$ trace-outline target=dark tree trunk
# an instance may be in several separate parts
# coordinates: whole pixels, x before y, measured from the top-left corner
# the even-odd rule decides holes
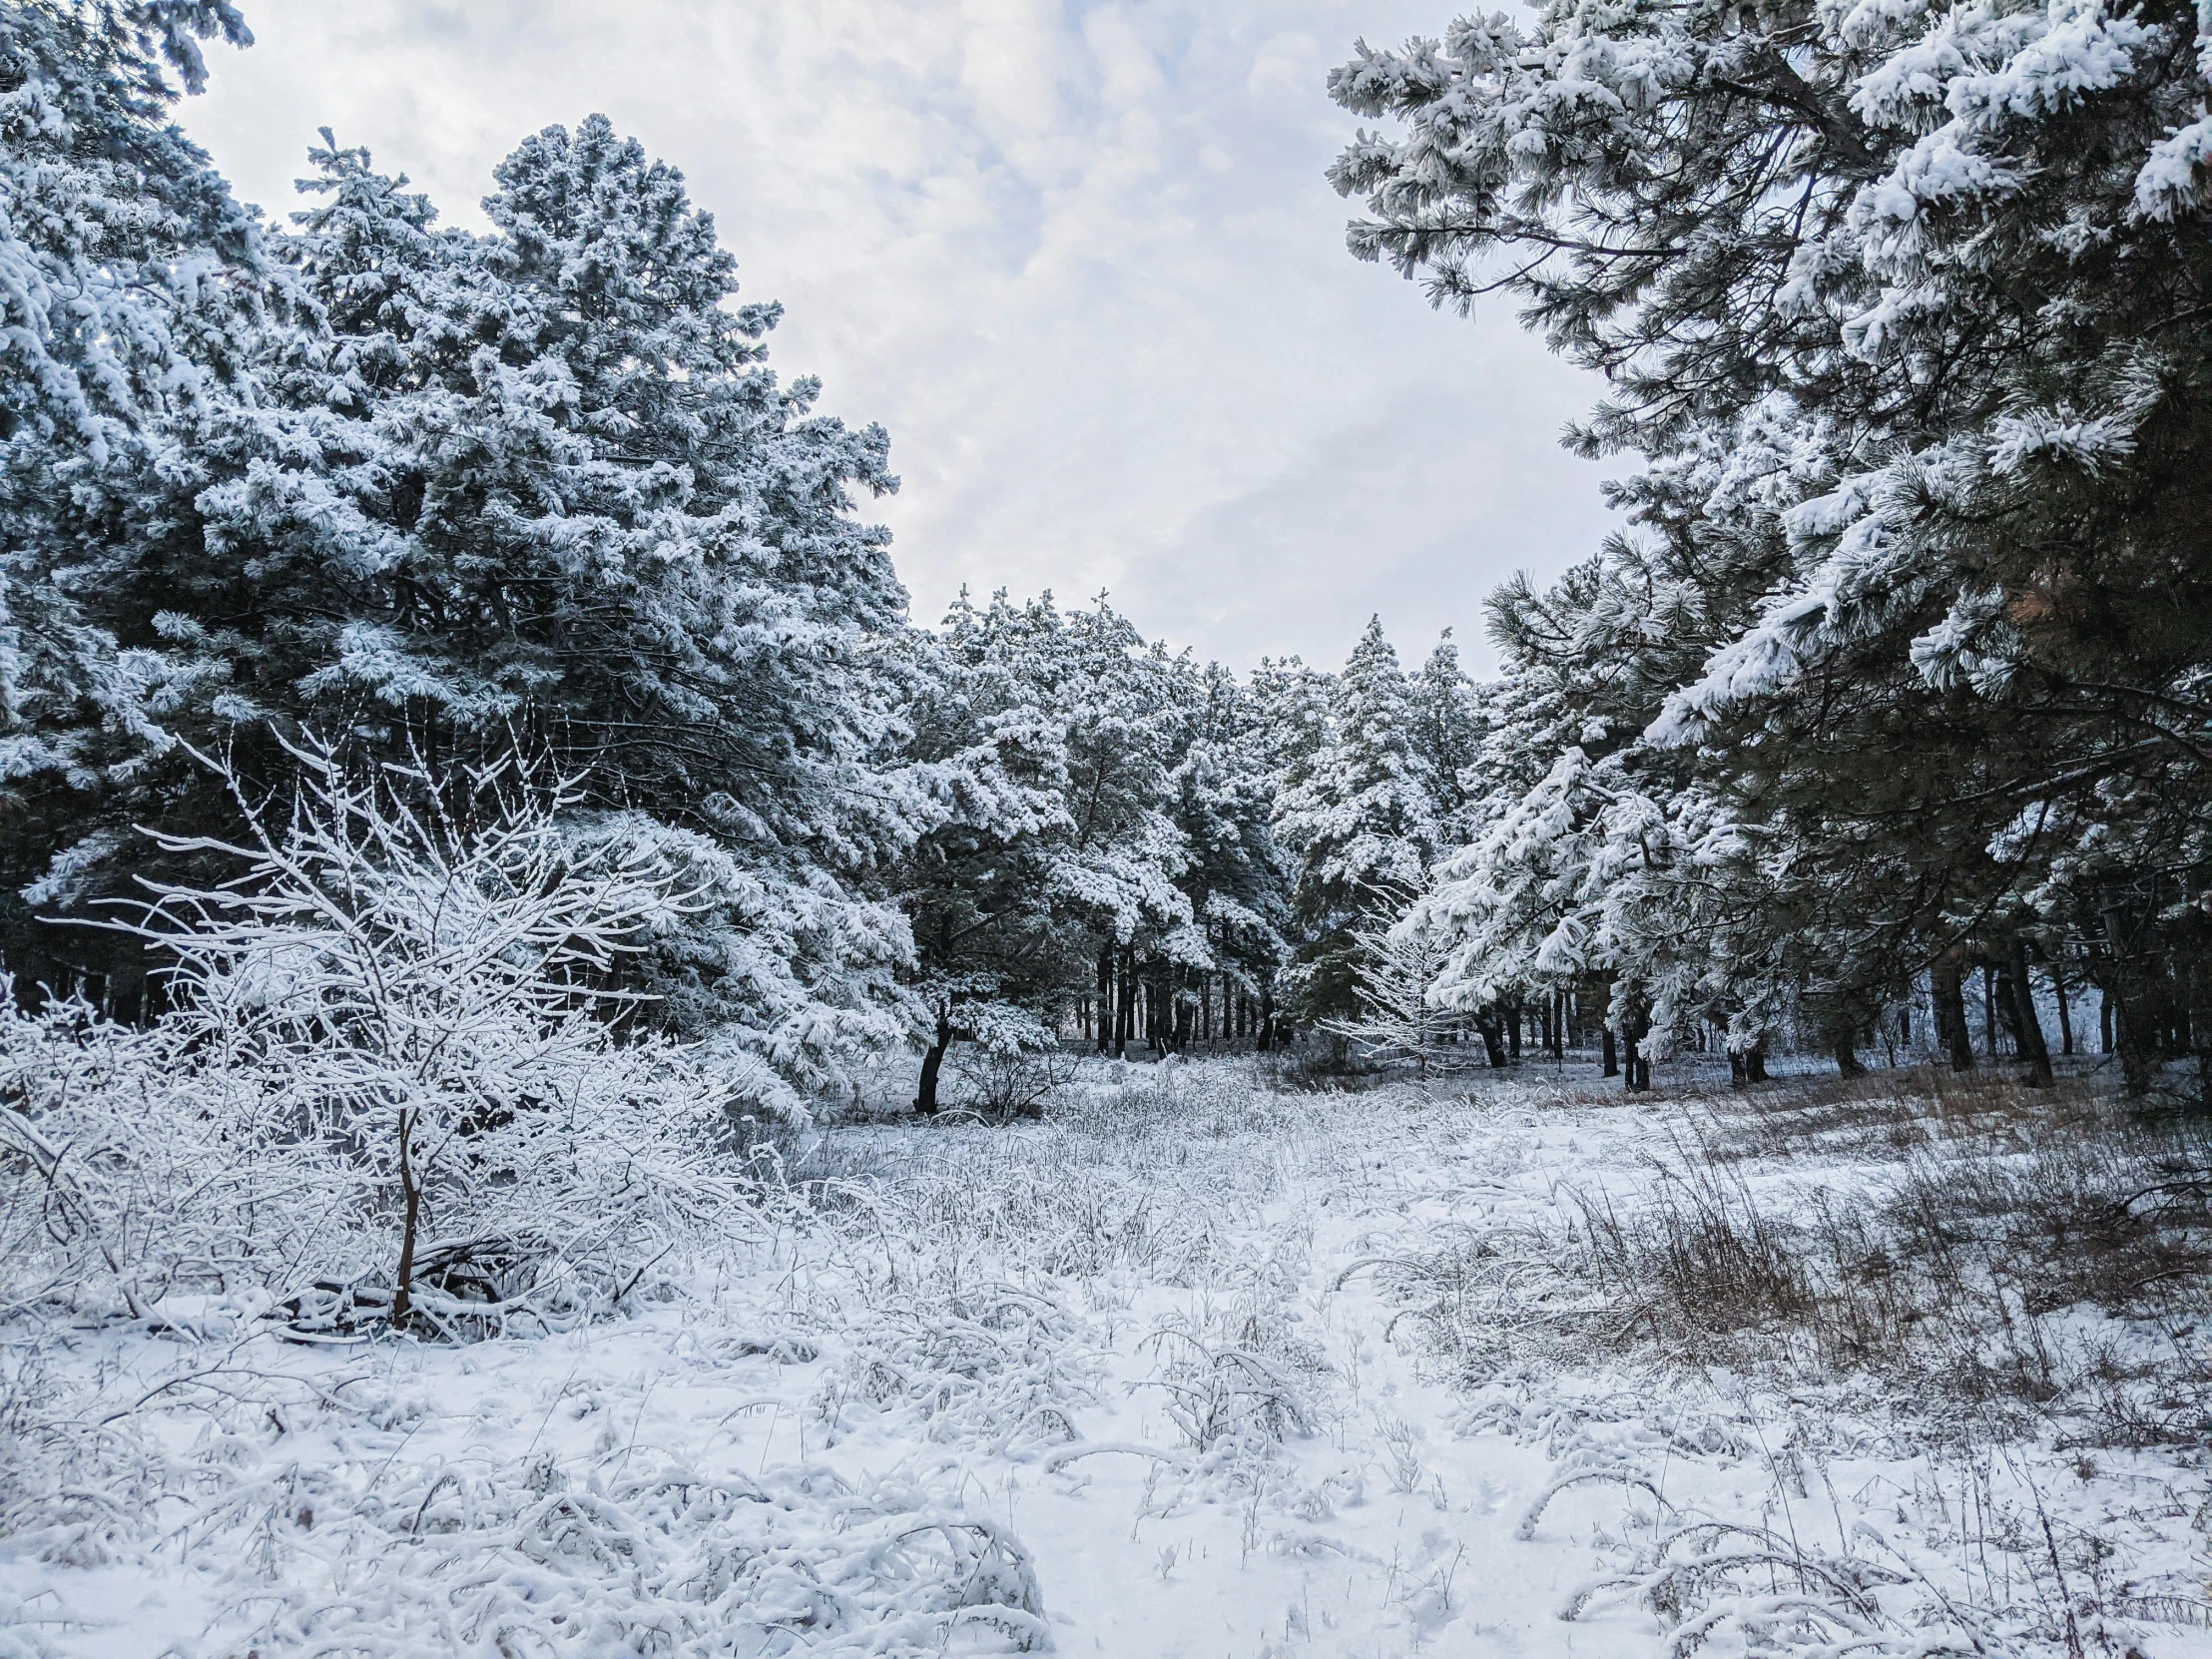
[[[1272,982],[1262,987],[1258,1017],[1256,1046],[1259,1051],[1265,1052],[1270,1050],[1274,1041],[1274,1012]]]
[[[1961,952],[1954,946],[1937,957],[1931,965],[1931,980],[1937,1039],[1946,1051],[1950,1068],[1955,1072],[1972,1071],[1975,1065],[1963,1004]]]
[[[1101,1055],[1108,1053],[1112,1043],[1112,1029],[1115,1023],[1115,996],[1114,953],[1112,944],[1101,947],[1096,970],[1096,1052]]]
[[[923,1115],[932,1115],[939,1109],[938,1086],[942,1062],[953,1036],[948,1009],[939,1009],[932,1044],[925,1052],[921,1064],[913,1110]]]
[[[2061,1052],[2063,1056],[2072,1056],[2075,1049],[2068,994],[2063,974],[2063,963],[2055,957],[2051,964],[2050,973],[2057,1005],[2061,1036]]]
[[[1993,964],[1984,960],[1981,971],[1984,1006],[1984,1025],[1987,1056],[1993,1062],[1999,1057],[1998,1038],[1998,1005],[1995,990],[1995,972]]]
[[[1619,1061],[1616,1034],[1609,1024],[1601,1027],[1601,1076],[1609,1078],[1619,1075]]]
[[[2200,1110],[2212,1111],[2212,961],[2191,963],[2184,971],[2188,1004],[2186,1009],[2192,1038],[2192,1050],[2196,1064],[2198,1104]]]
[[[411,1143],[415,1117],[413,1110],[403,1108],[398,1115],[398,1166],[403,1202],[401,1245],[395,1275],[395,1286],[390,1321],[394,1329],[404,1330],[411,1313],[411,1294],[418,1233],[421,1186]]]
[[[1651,1085],[1650,1063],[1644,1054],[1642,1045],[1650,1029],[1649,1017],[1640,1012],[1634,1012],[1624,1019],[1621,1033],[1626,1089],[1634,1091],[1647,1090]]]
[[[1507,1063],[1498,1016],[1493,1011],[1486,1014],[1477,1014],[1474,1022],[1484,1048],[1486,1061],[1491,1069],[1502,1069]]]
[[[1513,1063],[1519,1062],[1521,1050],[1521,1006],[1516,1000],[1505,1005],[1507,1046],[1508,1060]]]
[[[2154,1080],[2158,1062],[2159,1034],[2154,1010],[2157,1002],[2133,947],[2135,928],[2124,900],[2108,903],[2103,918],[2110,958],[2105,989],[2106,1010],[2112,1025],[2112,1039],[2121,1059],[2124,1092],[2133,1098],[2147,1094]]]
[[[2029,1087],[2049,1086],[2053,1079],[2052,1065],[2035,1006],[2026,940],[2016,935],[2009,944],[2009,978],[2013,1004],[2011,1024],[2020,1055],[2027,1062]]]
[[[1845,1030],[1837,1033],[1832,1040],[1832,1053],[1839,1067],[1839,1075],[1845,1078],[1856,1078],[1865,1076],[1867,1067],[1857,1059],[1852,1032]]]
[[[2121,994],[2114,1012],[2115,1045],[2121,1059],[2124,1092],[2131,1097],[2140,1097],[2148,1092],[2155,1078],[2158,1061],[2158,1034],[2148,1018],[2139,1016],[2137,1004],[2131,994]]]

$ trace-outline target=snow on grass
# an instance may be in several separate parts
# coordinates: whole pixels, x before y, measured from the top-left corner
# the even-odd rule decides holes
[[[2058,1244],[2007,1278],[2049,1180],[2122,1181],[2156,1152],[2076,1092],[2069,1107],[1779,1084],[1757,1096],[1628,1100],[1572,1078],[1286,1095],[1228,1064],[1095,1069],[1038,1125],[850,1125],[790,1159],[791,1197],[665,1298],[580,1330],[454,1346],[386,1339],[341,1348],[284,1344],[246,1310],[157,1336],[9,1316],[0,1383],[0,1655],[1093,1653],[1132,1656],[1710,1654],[2210,1654],[2202,1401],[2187,1225]],[[1952,1204],[1943,1262],[1894,1265],[1892,1302],[1925,1305],[1848,1352],[1822,1335],[1860,1306],[1843,1214],[1895,1243],[1915,1200]],[[2124,1295],[2083,1275],[2104,1261],[2163,1278]]]

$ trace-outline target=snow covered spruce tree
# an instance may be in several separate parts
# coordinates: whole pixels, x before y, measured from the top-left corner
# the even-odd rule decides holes
[[[1048,597],[1023,608],[998,595],[980,611],[962,593],[937,635],[914,634],[903,647],[914,662],[917,686],[910,712],[913,756],[933,764],[943,813],[893,866],[892,889],[911,920],[917,954],[912,975],[923,1054],[914,1104],[921,1112],[937,1111],[942,1063],[955,1040],[976,1041],[1008,1060],[1051,1046],[1071,988],[1082,984],[1091,949],[1083,918],[1070,913],[1067,859],[1080,853],[1070,794],[1066,722],[1044,704],[1039,666],[1056,645],[1062,621]]]
[[[142,499],[179,460],[174,423],[206,405],[238,371],[237,337],[261,297],[256,228],[204,155],[169,122],[176,99],[205,85],[202,40],[252,41],[239,13],[219,0],[90,5],[34,0],[0,11],[0,794],[10,826],[0,860],[0,945],[12,966],[36,972],[45,965],[16,892],[79,828],[90,796],[132,775],[168,742],[148,704],[160,696],[168,667],[159,656],[118,644],[87,587],[86,569],[142,519]]]
[[[247,339],[254,390],[189,415],[160,515],[102,552],[80,584],[103,626],[162,668],[164,728],[232,751],[242,769],[274,782],[289,765],[264,732],[292,723],[348,736],[354,760],[407,756],[434,771],[491,762],[517,748],[582,781],[579,812],[658,846],[711,900],[662,932],[637,966],[665,1019],[758,1052],[803,1086],[832,1082],[841,1050],[896,1038],[890,973],[907,948],[904,918],[861,890],[867,875],[906,842],[922,805],[893,764],[902,733],[873,643],[904,625],[885,532],[854,520],[853,493],[890,491],[885,434],[815,415],[816,382],[782,384],[762,360],[777,306],[735,303],[735,265],[677,173],[597,118],[533,135],[498,168],[485,237],[437,230],[430,205],[354,151],[324,144],[296,231],[272,242],[303,314],[272,319]],[[49,899],[98,896],[116,827],[159,798],[164,824],[214,830],[227,809],[179,762],[107,797]]]
[[[1940,993],[1963,951],[2004,964],[2020,1054],[2043,1072],[2030,976],[2036,957],[2081,958],[2118,1001],[2138,1083],[2157,1047],[2212,1038],[2198,895],[2206,892],[2206,549],[2212,239],[2207,239],[2211,25],[2183,5],[1878,6],[1809,1],[1775,8],[1548,5],[1525,25],[1496,15],[1392,52],[1363,51],[1333,79],[1340,103],[1399,128],[1359,137],[1334,175],[1371,210],[1352,239],[1457,307],[1510,291],[1557,349],[1607,375],[1611,392],[1576,436],[1588,451],[1640,454],[1648,468],[1620,491],[1640,533],[1604,549],[1583,589],[1555,597],[1598,613],[1623,594],[1645,626],[1610,670],[1636,727],[1621,765],[1668,774],[1659,812],[1689,823],[1741,935],[1798,958],[1764,958],[1765,990],[1798,997],[1845,1057],[1869,1013],[1934,962]],[[1655,906],[1661,859],[1619,862]]]
[[[1205,1038],[1251,1033],[1266,1041],[1276,979],[1291,957],[1293,871],[1273,830],[1277,782],[1271,754],[1271,720],[1254,693],[1216,664],[1184,687],[1193,695],[1189,743],[1171,778],[1176,796],[1172,814],[1189,853],[1181,882],[1207,946],[1212,971],[1201,968],[1192,986],[1188,971],[1176,1009],[1178,1040],[1187,1042],[1194,1027]]]
[[[1275,833],[1298,864],[1293,908],[1302,933],[1294,982],[1299,1017],[1309,1021],[1357,1014],[1362,929],[1395,913],[1421,885],[1436,838],[1427,768],[1415,745],[1417,723],[1412,691],[1379,620],[1373,617],[1331,690],[1327,739],[1290,775],[1276,801]]]
[[[1478,690],[1461,669],[1457,646],[1448,627],[1411,684],[1414,746],[1426,767],[1438,842],[1455,845],[1467,838],[1468,814],[1480,783],[1476,770],[1487,723]]]

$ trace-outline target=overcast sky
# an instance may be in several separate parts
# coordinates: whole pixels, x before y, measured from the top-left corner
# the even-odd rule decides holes
[[[318,125],[426,188],[449,221],[477,227],[492,165],[525,133],[601,111],[681,170],[740,262],[746,296],[786,302],[773,359],[784,374],[819,373],[830,412],[886,425],[903,491],[872,510],[890,524],[917,620],[934,621],[960,584],[1083,599],[1103,589],[1147,633],[1238,665],[1290,651],[1334,667],[1376,610],[1405,657],[1418,658],[1448,624],[1482,664],[1480,596],[1516,567],[1552,574],[1591,549],[1606,523],[1596,468],[1558,448],[1560,425],[1592,400],[1592,382],[1550,359],[1497,305],[1471,323],[1429,310],[1412,286],[1344,253],[1345,204],[1321,177],[1355,123],[1326,99],[1325,76],[1362,34],[1381,42],[1442,27],[1453,0],[248,0],[256,48],[215,54],[213,88],[183,115],[245,198],[283,213]]]

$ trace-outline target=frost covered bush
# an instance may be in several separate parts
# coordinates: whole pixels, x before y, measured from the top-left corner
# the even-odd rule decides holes
[[[0,1245],[10,1302],[61,1300],[83,1309],[177,1324],[284,1305],[304,1326],[345,1328],[370,1315],[450,1335],[528,1318],[557,1326],[621,1302],[696,1229],[731,1214],[747,1185],[729,1146],[738,1090],[673,1042],[620,1033],[610,1018],[632,1000],[617,970],[684,901],[664,867],[621,835],[578,832],[562,821],[571,799],[509,769],[446,783],[386,768],[355,778],[328,750],[296,749],[300,781],[286,811],[238,795],[250,829],[242,842],[162,837],[166,850],[230,865],[229,880],[159,887],[132,929],[167,956],[170,1009],[151,1030],[123,1029],[78,1004],[1,1008]]]
[[[958,1055],[953,1067],[956,1083],[955,1102],[992,1123],[1005,1123],[1017,1118],[1038,1118],[1075,1076],[1075,1063],[1053,1043],[995,1044],[980,1041]]]
[[[273,1651],[372,1656],[457,1652],[594,1656],[624,1652],[745,1659],[803,1651],[894,1658],[1048,1650],[1052,1643],[1028,1553],[993,1522],[949,1507],[914,1485],[890,1478],[860,1490],[822,1467],[714,1479],[671,1463],[576,1483],[549,1464],[420,1470],[379,1487],[370,1468],[313,1494],[321,1507],[312,1530],[281,1522],[284,1586],[256,1636]],[[297,1509],[296,1492],[243,1492],[237,1502]]]

